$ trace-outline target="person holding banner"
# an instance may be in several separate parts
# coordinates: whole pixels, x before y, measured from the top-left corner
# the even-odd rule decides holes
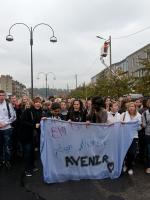
[[[92,123],[107,123],[107,116],[108,118],[107,112],[104,108],[104,103],[103,98],[99,96],[96,96],[92,98],[92,107],[91,111],[87,117],[87,121],[91,122]]]
[[[111,111],[107,112],[108,116],[107,123],[111,123],[120,122],[121,121],[121,117],[120,113],[118,113],[119,108],[118,103],[117,101],[111,101],[110,106],[110,110]]]
[[[61,120],[61,107],[59,103],[57,102],[53,102],[51,108],[51,114],[50,118]]]
[[[128,150],[127,155],[126,153],[125,165],[123,169],[124,172],[127,171],[129,175],[133,175],[133,163],[135,162],[136,154],[137,156],[138,146],[138,130],[142,129],[141,128],[141,114],[137,112],[136,106],[134,102],[129,102],[127,105],[127,111],[123,113],[122,113],[121,117],[121,121],[124,122],[129,122],[138,121],[139,127],[139,128],[135,133],[134,137],[129,149]]]
[[[86,114],[84,110],[82,101],[80,100],[75,99],[73,102],[73,103],[69,111],[68,110],[67,118],[69,121],[80,122],[85,122],[86,120]]]
[[[35,161],[36,159],[35,154],[36,146],[37,148],[40,142],[40,121],[42,117],[41,99],[39,97],[35,97],[33,101],[33,106],[30,107],[25,110],[22,114],[20,121],[20,140],[23,148],[24,160],[25,165],[24,168],[25,168],[24,170],[25,176],[30,177],[34,174],[32,173],[38,170],[35,165]]]

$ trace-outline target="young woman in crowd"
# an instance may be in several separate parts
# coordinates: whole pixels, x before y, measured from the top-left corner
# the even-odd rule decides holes
[[[25,109],[25,105],[28,104],[26,103],[31,101],[28,96],[24,95],[20,101],[19,106],[19,107],[21,111],[21,114]]]
[[[134,138],[130,146],[126,155],[125,161],[125,165],[123,171],[124,171],[128,170],[127,171],[129,175],[133,175],[133,163],[135,162],[136,154],[137,156],[138,140],[138,130],[137,130],[134,136]],[[139,127],[139,131],[141,128],[141,115],[142,114],[138,113],[136,106],[134,102],[129,102],[127,105],[127,111],[123,113],[122,113],[121,117],[121,121],[124,122],[131,122],[138,121]]]
[[[66,121],[67,119],[67,114],[68,112],[66,103],[63,99],[60,104],[61,110],[61,119]]]
[[[147,110],[143,112],[142,117],[142,125],[145,130],[145,139],[146,155],[146,173],[149,174],[150,174],[150,99],[148,99],[147,102]]]
[[[47,101],[43,103],[43,112],[42,116],[45,117],[51,117],[51,110],[52,102],[51,101]]]
[[[82,101],[80,100],[75,99],[73,102],[73,103],[68,112],[67,116],[67,120],[77,122],[85,122],[86,120],[86,115],[85,110],[84,110]]]
[[[105,107],[106,111],[110,111],[110,105],[111,101],[110,97],[106,97],[104,100]]]
[[[135,104],[138,111],[139,112],[142,108],[143,107],[142,103],[142,99],[140,98],[139,98],[135,100]]]
[[[126,112],[127,108],[127,100],[123,99],[121,102],[121,104],[118,112],[121,114],[125,112]],[[128,103],[129,103],[129,102],[128,101]]]
[[[22,114],[21,119],[20,133],[20,137],[23,149],[24,158],[25,164],[25,175],[28,176],[32,176],[33,171],[36,171],[37,169],[35,166],[35,148],[39,148],[40,127],[40,122],[42,117],[41,100],[39,97],[36,97],[33,101],[33,107],[26,108]]]

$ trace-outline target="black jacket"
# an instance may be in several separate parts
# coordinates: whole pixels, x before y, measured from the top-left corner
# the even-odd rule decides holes
[[[20,128],[19,132],[20,140],[25,143],[27,142],[31,142],[33,139],[34,130],[37,130],[35,131],[40,132],[40,127],[39,129],[35,129],[37,128],[35,127],[37,123],[40,123],[42,115],[42,109],[36,110],[38,109],[32,108],[28,108],[30,109],[26,109],[22,114],[20,121]]]
[[[86,113],[83,111],[78,111],[70,110],[69,112],[68,110],[67,119],[68,120],[70,120],[76,122],[85,122],[86,120]]]

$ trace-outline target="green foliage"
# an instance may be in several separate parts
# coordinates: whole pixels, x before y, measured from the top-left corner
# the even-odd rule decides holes
[[[105,74],[103,77],[99,77],[96,82],[95,84],[90,84],[86,86],[85,84],[84,84],[71,92],[70,95],[71,96],[77,98],[85,98],[85,99],[95,95],[106,96],[116,97],[116,98],[121,96],[125,94],[131,93],[134,83],[134,79],[129,77],[122,73],[123,72],[119,70],[114,73],[116,74],[111,74],[111,76],[107,77]]]
[[[98,95],[105,96],[109,96],[114,97],[116,98],[132,92],[132,86],[134,82],[134,80],[130,78],[120,70],[118,70],[113,73],[111,73],[111,75],[107,77],[106,75],[97,79],[96,86],[96,92]]]
[[[73,97],[74,98],[81,98],[86,99],[94,95],[94,92],[95,88],[92,84],[88,84],[86,87],[85,83],[81,86],[80,86],[76,89],[72,90],[69,96]]]

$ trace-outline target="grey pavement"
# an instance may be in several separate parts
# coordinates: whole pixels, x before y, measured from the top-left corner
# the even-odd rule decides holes
[[[119,178],[114,180],[107,179],[103,180],[88,180],[74,181],[70,181],[63,183],[47,184],[43,183],[42,170],[40,166],[40,171],[36,172],[32,177],[26,177],[22,176],[22,164],[18,163],[9,171],[3,168],[0,172],[0,200],[50,200],[108,200],[150,200],[150,176],[144,173],[144,166],[140,164],[136,164],[133,177],[125,174]]]

